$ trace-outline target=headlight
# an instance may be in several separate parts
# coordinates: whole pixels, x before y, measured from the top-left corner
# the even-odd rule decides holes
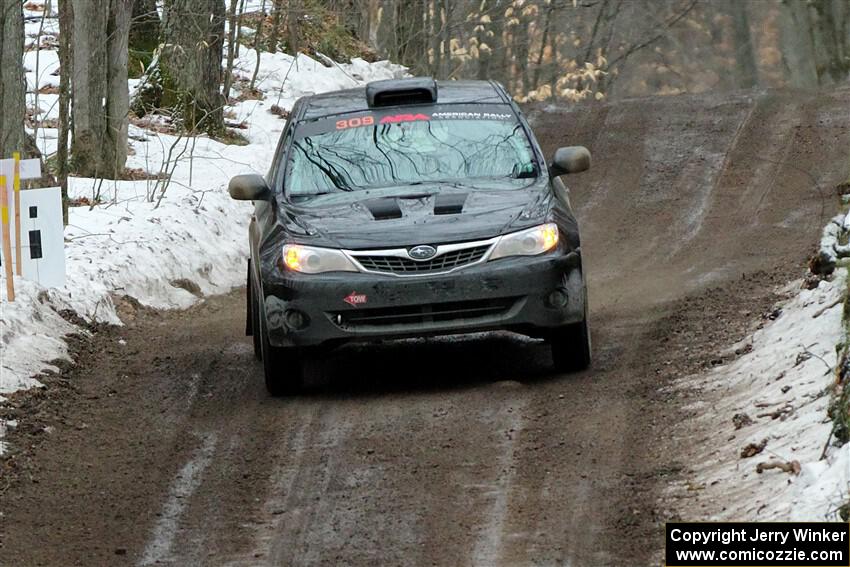
[[[497,242],[494,250],[490,257],[491,260],[510,256],[528,256],[541,254],[555,248],[559,239],[558,227],[553,223],[548,223],[533,228],[502,236]]]
[[[358,271],[352,262],[339,250],[291,244],[286,244],[283,249],[283,260],[286,267],[294,271],[311,274],[335,271]]]

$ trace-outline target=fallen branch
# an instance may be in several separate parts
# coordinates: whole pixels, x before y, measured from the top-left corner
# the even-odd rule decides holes
[[[831,439],[835,432],[838,424],[835,421],[830,431],[825,443],[821,454],[819,458],[819,462],[825,459],[829,448]]]
[[[827,374],[832,372],[833,368],[824,358],[809,350],[810,346],[815,346],[816,342],[808,347],[803,346],[803,352],[806,356],[806,360],[807,360],[813,357],[819,359],[827,368]]]
[[[740,456],[742,458],[750,458],[762,452],[766,446],[768,442],[767,437],[757,444],[755,443],[750,443],[745,446],[741,451]]]
[[[801,464],[796,460],[789,462],[778,460],[771,461],[760,463],[756,466],[756,472],[759,474],[763,473],[765,470],[778,469],[790,474],[799,475],[801,471]]]
[[[793,413],[794,409],[790,404],[782,407],[772,412],[769,412],[758,414],[757,415],[758,418],[769,417],[774,420],[783,416],[783,415]]]
[[[818,318],[827,311],[840,304],[844,301],[844,298],[839,298],[835,300],[835,301],[819,310],[814,314],[813,313],[813,318]]]

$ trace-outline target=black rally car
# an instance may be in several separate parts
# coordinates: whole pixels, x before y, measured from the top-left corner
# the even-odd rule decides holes
[[[565,187],[557,175],[587,170],[591,155],[582,147],[560,148],[548,166],[523,115],[501,85],[485,81],[436,82],[428,77],[373,82],[363,87],[306,97],[296,102],[283,132],[268,176],[242,175],[232,179],[228,190],[234,199],[253,200],[255,207],[249,230],[248,304],[247,331],[254,339],[255,354],[263,360],[266,384],[273,396],[297,390],[304,378],[305,360],[323,350],[348,342],[497,330],[507,330],[550,340],[557,370],[581,370],[591,363],[586,294],[578,229]]]

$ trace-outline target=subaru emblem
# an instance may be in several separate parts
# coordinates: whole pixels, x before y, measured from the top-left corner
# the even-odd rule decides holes
[[[437,254],[437,250],[433,246],[425,245],[421,245],[409,249],[408,254],[410,258],[414,260],[421,261],[427,260],[433,258]]]

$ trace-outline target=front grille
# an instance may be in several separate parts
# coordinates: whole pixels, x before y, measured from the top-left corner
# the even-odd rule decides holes
[[[485,255],[490,247],[490,244],[447,252],[429,260],[423,261],[418,261],[398,256],[375,255],[361,256],[355,255],[355,259],[367,270],[377,272],[400,274],[425,274],[446,271],[480,261]]]
[[[518,298],[503,298],[453,302],[428,305],[407,306],[365,309],[361,308],[342,312],[330,313],[332,321],[343,330],[365,330],[369,328],[385,328],[389,326],[409,326],[417,328],[435,324],[482,322],[504,315],[516,304]]]

